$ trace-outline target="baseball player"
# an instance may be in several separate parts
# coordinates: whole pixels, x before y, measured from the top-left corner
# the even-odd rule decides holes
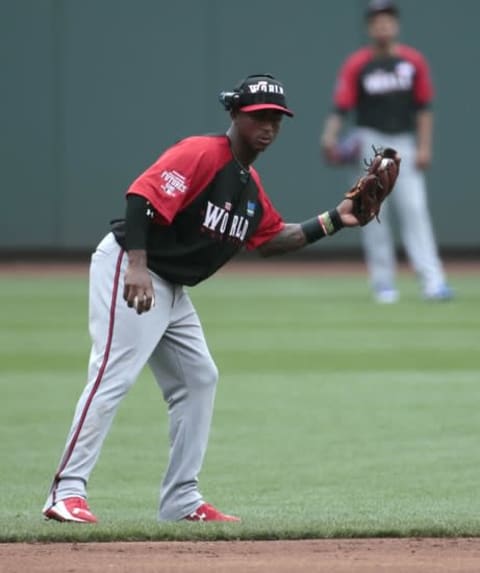
[[[243,248],[257,249],[263,257],[292,251],[339,231],[343,226],[355,226],[360,222],[353,213],[353,200],[343,199],[336,208],[299,224],[285,223],[266,194],[259,175],[252,165],[257,156],[271,145],[278,134],[283,116],[294,116],[287,104],[283,84],[269,75],[247,76],[232,92],[221,92],[221,102],[230,113],[231,123],[225,134],[188,137],[166,150],[128,189],[125,219],[112,222],[112,229],[99,244],[91,259],[89,297],[89,326],[92,342],[88,371],[88,382],[78,402],[66,444],[43,511],[44,517],[64,522],[96,523],[97,519],[87,504],[87,484],[119,404],[135,381],[144,365],[148,363],[168,407],[170,435],[170,454],[160,493],[159,520],[238,521],[237,517],[222,513],[203,499],[198,487],[198,479],[207,445],[212,416],[218,372],[206,343],[199,319],[184,286],[193,286],[212,275]]]
[[[373,291],[376,300],[381,303],[397,302],[399,296],[395,279],[396,264],[394,247],[389,224],[389,206],[395,207],[398,214],[402,239],[408,258],[420,281],[424,297],[429,300],[449,300],[453,294],[446,282],[445,273],[438,254],[427,204],[424,170],[429,166],[432,154],[432,134],[433,116],[430,108],[433,92],[428,65],[424,57],[416,49],[397,43],[399,31],[399,10],[391,0],[372,0],[367,8],[366,17],[371,45],[360,49],[349,56],[341,67],[337,80],[334,97],[335,110],[327,119],[322,137],[322,144],[327,160],[336,164],[344,151],[338,144],[344,116],[351,110],[356,110],[356,122],[355,137],[359,139],[359,159],[368,156],[372,146],[395,147],[402,157],[402,168],[393,197],[383,205],[380,223],[374,222],[363,229],[362,238]]]

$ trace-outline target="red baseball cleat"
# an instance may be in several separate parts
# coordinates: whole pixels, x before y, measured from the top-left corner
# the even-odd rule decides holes
[[[239,522],[242,520],[238,517],[224,514],[211,505],[207,503],[203,503],[193,512],[184,518],[185,520],[192,521],[212,521],[235,522]]]
[[[90,510],[86,500],[81,497],[70,497],[59,501],[43,512],[46,519],[51,519],[62,522],[93,523],[97,523],[97,518]]]

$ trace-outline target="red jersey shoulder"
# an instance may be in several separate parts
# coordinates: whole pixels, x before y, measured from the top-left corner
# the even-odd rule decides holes
[[[412,63],[417,67],[421,66],[428,65],[425,56],[418,50],[410,46],[403,44],[399,44],[397,47],[397,51],[398,55],[405,59],[409,60]]]
[[[191,136],[180,140],[169,148],[159,157],[158,161],[163,159],[177,156],[181,156],[187,159],[191,157],[198,158],[204,156],[208,157],[212,162],[229,158],[229,147],[227,138],[223,135],[200,135],[198,136]]]
[[[416,103],[420,106],[428,106],[432,101],[434,94],[434,90],[429,67],[427,60],[421,52],[409,46],[402,44],[396,47],[398,56],[407,61],[414,67],[415,71],[414,95]]]
[[[251,175],[255,182],[255,183],[260,190],[263,191],[263,184],[262,184],[260,176],[257,170],[252,166],[250,166],[250,171]]]
[[[267,205],[269,208],[270,201],[264,189],[262,181],[260,176],[257,170],[252,166],[250,166],[250,173],[258,189],[259,193],[259,200],[263,207]]]
[[[358,79],[363,68],[373,59],[374,55],[372,47],[363,47],[349,55],[343,63],[338,74],[334,92],[334,103],[338,110],[348,110],[352,108],[356,105],[358,97]]]
[[[364,46],[355,51],[348,56],[344,61],[343,66],[351,69],[357,69],[359,70],[367,63],[374,58],[374,54],[373,49],[369,46]]]
[[[277,211],[270,200],[268,196],[265,192],[258,172],[251,165],[250,172],[252,177],[258,189],[258,200],[261,205],[263,213],[260,223],[253,236],[246,243],[247,250],[251,250],[257,248],[275,236],[284,228],[285,224],[282,217]]]
[[[194,199],[205,188],[216,173],[220,169],[232,158],[227,137],[223,136],[193,136],[181,140],[169,148],[143,173],[133,182],[127,193],[135,193],[145,197],[166,222],[171,222],[176,213]]]
[[[204,150],[212,151],[219,150],[226,148],[228,149],[228,141],[226,135],[222,134],[214,134],[210,135],[196,135],[187,137],[178,141],[177,144],[187,148],[187,147],[197,151]]]

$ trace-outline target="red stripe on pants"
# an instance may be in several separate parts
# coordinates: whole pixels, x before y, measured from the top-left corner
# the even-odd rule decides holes
[[[118,290],[121,264],[124,252],[122,248],[119,254],[117,260],[114,278],[112,295],[109,315],[109,325],[107,339],[103,360],[92,389],[83,408],[76,430],[67,447],[65,454],[55,475],[52,486],[52,503],[55,504],[56,488],[60,479],[60,475],[65,468],[71,457],[86,418],[91,403],[100,385],[107,365],[110,352],[113,335],[115,316],[115,307]]]

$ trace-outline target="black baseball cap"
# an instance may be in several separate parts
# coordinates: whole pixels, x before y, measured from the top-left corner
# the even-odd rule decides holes
[[[262,74],[260,75],[253,75],[249,76],[240,82],[234,90],[239,95],[237,109],[243,112],[252,112],[265,109],[271,109],[280,111],[293,118],[294,114],[293,111],[289,109],[286,101],[284,85],[269,74]]]
[[[390,14],[396,17],[400,16],[399,15],[399,10],[396,4],[391,0],[370,0],[366,12],[366,18],[369,19],[379,14],[384,13]]]

